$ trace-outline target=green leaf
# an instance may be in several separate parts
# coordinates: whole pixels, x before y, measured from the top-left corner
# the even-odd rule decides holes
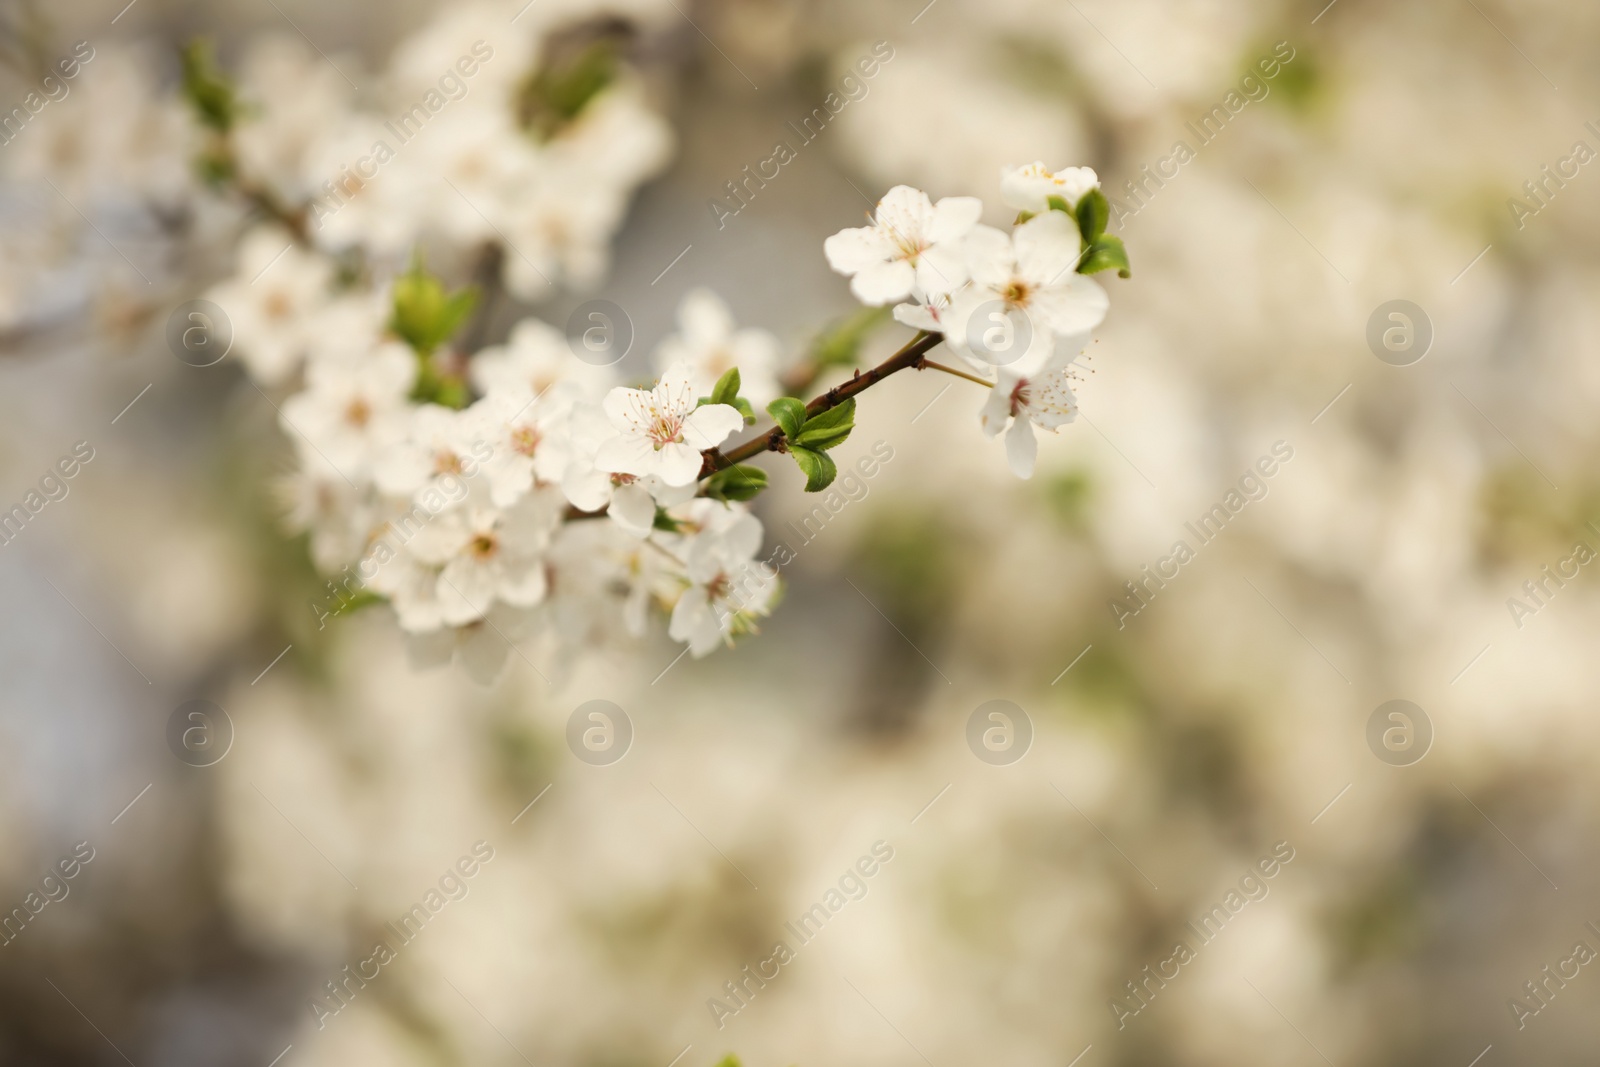
[[[768,477],[763,469],[749,465],[737,465],[718,471],[706,480],[705,495],[721,501],[747,501],[752,499],[768,486]]]
[[[741,1067],[741,1062],[735,1054],[730,1053],[715,1065],[715,1067]]]
[[[734,367],[721,376],[714,387],[709,402],[715,404],[725,404],[732,405],[738,396],[741,386],[741,377],[738,368]]]
[[[680,532],[685,525],[679,520],[675,519],[669,515],[665,508],[657,506],[655,517],[653,521],[653,528],[664,532],[675,533]]]
[[[712,404],[722,404],[734,407],[744,417],[745,425],[752,425],[755,421],[755,411],[748,400],[738,395],[741,384],[740,374],[737,368],[733,368],[724,374],[715,385],[711,396],[699,398],[697,407]]]
[[[1102,235],[1094,241],[1089,253],[1078,267],[1078,274],[1092,274],[1111,269],[1116,269],[1120,277],[1127,278],[1131,276],[1131,268],[1122,239],[1112,235]]]
[[[1064,198],[1058,195],[1052,195],[1047,197],[1047,210],[1061,211],[1069,215],[1073,215],[1073,208]]]
[[[852,396],[839,404],[807,420],[797,436],[790,438],[792,444],[819,451],[824,451],[835,447],[847,439],[854,426],[855,401]]]
[[[453,293],[447,293],[441,281],[426,272],[419,254],[410,271],[396,279],[393,288],[393,311],[390,327],[422,357],[430,356],[438,346],[455,334],[476,306],[478,295],[475,289],[468,287]]]
[[[240,112],[235,90],[217,68],[210,41],[196,38],[184,46],[181,53],[183,94],[194,108],[200,123],[220,133],[228,133]]]
[[[806,492],[818,492],[830,485],[837,475],[837,469],[832,459],[823,452],[803,447],[791,447],[789,451],[808,480],[805,488]]]
[[[1105,232],[1110,213],[1110,205],[1104,194],[1097,188],[1091,190],[1080,199],[1076,207],[1076,218],[1085,244],[1093,244]]]
[[[536,140],[548,141],[574,121],[591,101],[611,84],[618,76],[620,41],[603,37],[586,43],[556,41],[554,46],[547,44],[547,52],[537,70],[524,81],[517,93],[514,102],[520,123]]]
[[[767,410],[783,431],[786,438],[792,441],[799,435],[806,421],[806,410],[804,402],[794,397],[780,397],[767,405]]]

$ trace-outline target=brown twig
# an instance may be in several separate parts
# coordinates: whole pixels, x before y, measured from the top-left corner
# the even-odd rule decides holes
[[[813,417],[864,391],[893,374],[909,368],[923,369],[926,353],[943,341],[943,334],[920,332],[917,336],[883,362],[867,371],[857,373],[850,379],[816,397],[806,405],[807,418]],[[786,446],[782,427],[775,426],[764,433],[725,453],[715,449],[705,451],[701,479],[767,451],[781,451]]]

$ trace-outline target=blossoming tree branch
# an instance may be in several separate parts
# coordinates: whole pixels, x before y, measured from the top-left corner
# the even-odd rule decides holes
[[[259,220],[241,231],[235,273],[207,294],[232,320],[235,350],[260,389],[272,391],[298,465],[282,484],[291,528],[307,535],[312,560],[329,578],[317,625],[376,598],[389,601],[416,660],[435,663],[456,656],[475,677],[492,680],[518,642],[538,635],[553,669],[620,635],[643,636],[657,615],[696,658],[751,631],[776,603],[780,576],[758,556],[764,532],[749,503],[770,485],[767,471],[749,461],[768,451],[790,457],[807,492],[824,491],[837,475],[831,452],[851,436],[860,395],[906,369],[951,374],[986,390],[978,425],[988,437],[1003,435],[1010,469],[1028,478],[1037,456],[1036,430],[1056,431],[1077,416],[1073,387],[1090,334],[1107,315],[1109,296],[1092,275],[1129,269],[1122,242],[1105,232],[1109,209],[1093,170],[1032,164],[1003,172],[1001,196],[1017,214],[1009,231],[981,224],[981,200],[890,188],[867,222],[828,237],[822,251],[865,309],[823,334],[807,360],[786,360],[772,333],[737,326],[717,295],[696,289],[679,306],[678,329],[654,350],[655,381],[634,389],[544,321],[525,317],[497,342],[485,344],[486,308],[501,285],[521,299],[537,299],[555,286],[592,287],[629,192],[664,160],[669,136],[643,101],[617,42],[548,28],[543,52],[465,41],[452,84],[478,84],[420,112],[451,107],[442,199],[419,212],[416,201],[432,162],[379,141],[334,180],[279,189],[261,165],[260,124],[272,122],[269,103],[248,100],[198,46],[185,55],[185,94],[205,133],[198,161],[212,188]],[[856,366],[863,339],[889,309],[913,334],[876,367]],[[422,247],[474,266],[475,283],[453,290],[423,266]],[[351,153],[379,127],[375,117],[350,115]],[[851,374],[806,399],[815,384],[843,368]],[[614,165],[622,157],[654,161],[629,171]]]

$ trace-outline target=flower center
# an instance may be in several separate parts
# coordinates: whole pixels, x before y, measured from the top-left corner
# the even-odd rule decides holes
[[[347,404],[344,414],[345,421],[352,426],[359,428],[365,427],[370,420],[372,411],[368,402],[363,397],[355,397]]]
[[[673,413],[657,409],[652,412],[652,417],[646,429],[646,435],[658,450],[667,444],[676,442],[680,437],[683,419]]]
[[[269,318],[275,320],[281,320],[288,317],[292,310],[292,302],[287,294],[283,290],[279,289],[271,292],[267,297],[264,303],[264,310]]]
[[[1013,279],[1002,292],[1002,297],[1009,309],[1019,309],[1027,306],[1032,294],[1032,287],[1026,282],[1019,279]]]
[[[1010,400],[1010,412],[1013,417],[1017,417],[1021,415],[1023,409],[1029,402],[1028,379],[1020,379],[1011,391]]]
[[[538,430],[531,426],[522,426],[512,432],[512,447],[515,452],[526,457],[533,457],[542,438]]]
[[[440,475],[449,474],[462,474],[463,468],[460,458],[452,451],[446,449],[435,453],[435,473]]]
[[[475,559],[481,562],[493,557],[498,549],[498,541],[492,534],[481,533],[474,536],[467,546],[468,553]]]
[[[900,254],[899,258],[903,259],[915,266],[921,253],[929,248],[930,244],[919,237],[908,237],[891,228],[889,230],[891,238]]]

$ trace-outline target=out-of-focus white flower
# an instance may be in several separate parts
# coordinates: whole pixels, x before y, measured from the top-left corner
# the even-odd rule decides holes
[[[443,609],[439,595],[439,567],[426,563],[411,551],[403,549],[386,558],[374,557],[380,564],[368,582],[368,588],[389,598],[401,629],[409,635],[433,633],[444,626]],[[421,526],[435,517],[428,512],[414,509],[411,515],[392,520],[379,534],[378,543],[393,548],[395,542],[405,546]]]
[[[1082,239],[1075,221],[1062,212],[1048,211],[1018,226],[1010,235],[986,226],[976,227],[966,241],[972,284],[957,294],[944,318],[949,327],[944,336],[954,349],[988,367],[1002,366],[1019,376],[1038,374],[1055,350],[1055,335],[1073,336],[1088,333],[1104,319],[1110,300],[1099,284],[1075,271],[1082,251]]]
[[[568,421],[570,406],[562,396],[535,396],[524,388],[496,389],[470,409],[477,415],[492,453],[482,466],[490,498],[496,507],[509,507],[538,485],[560,483],[570,463]]]
[[[619,189],[627,189],[656,175],[669,162],[673,146],[672,127],[659,115],[648,108],[649,94],[635,79],[624,79],[602,91],[586,105],[576,119],[544,146],[551,165],[561,169],[587,171]]]
[[[365,114],[347,114],[318,128],[327,131],[308,148],[302,168],[303,181],[313,197],[308,222],[311,240],[320,248],[335,252],[360,246],[381,257],[400,259],[412,248],[442,188],[435,178],[430,185],[414,164],[416,148],[393,147],[394,136],[378,118]],[[373,152],[379,143],[387,147],[388,152]]]
[[[439,182],[429,219],[430,227],[463,246],[498,238],[495,222],[531,183],[538,166],[537,151],[522,130],[518,129],[509,109],[466,108],[429,127],[426,161]],[[515,256],[515,251],[508,249],[506,255]]]
[[[473,357],[469,374],[474,385],[484,394],[499,389],[525,389],[535,396],[543,396],[548,389],[570,385],[585,399],[598,402],[615,383],[616,374],[610,367],[593,365],[577,358],[560,330],[538,319],[527,317],[512,327],[507,343],[483,349]]]
[[[614,188],[600,176],[584,171],[545,170],[507,204],[500,224],[509,246],[503,262],[506,288],[523,300],[546,300],[560,281],[581,292],[599,283],[609,262],[611,236],[621,223],[626,206],[626,190]]]
[[[1077,418],[1077,403],[1071,387],[1072,363],[1059,363],[1031,378],[1021,377],[1001,369],[997,384],[992,388],[980,414],[981,425],[986,435],[994,437],[1011,424],[1006,434],[1006,449],[1009,466],[1018,477],[1029,478],[1033,472],[1038,447],[1032,427],[1053,431]]]
[[[596,454],[595,465],[601,471],[640,476],[658,475],[669,487],[694,484],[702,467],[702,452],[718,446],[745,423],[742,413],[728,404],[709,404],[697,407],[698,394],[691,384],[692,371],[686,363],[667,368],[652,391],[620,387],[609,392],[602,407],[619,435],[603,443]]]
[[[1099,179],[1094,170],[1086,167],[1069,167],[1057,172],[1050,172],[1041,161],[1024,166],[1003,168],[1001,175],[1001,192],[1004,203],[1020,211],[1041,213],[1050,209],[1049,197],[1060,197],[1070,207],[1075,207],[1079,199],[1088,192],[1099,187]]]
[[[727,305],[714,293],[705,289],[694,289],[685,295],[678,309],[679,332],[664,339],[654,355],[659,371],[678,363],[686,363],[691,369],[691,384],[701,397],[709,395],[718,380],[729,370],[736,367],[740,370],[741,394],[759,408],[783,394],[776,375],[781,351],[778,339],[768,331],[754,328],[737,329]]]
[[[308,533],[311,560],[320,571],[331,574],[359,557],[372,531],[376,516],[368,493],[355,487],[335,470],[314,456],[303,456],[301,467],[277,483],[278,497],[286,507],[285,523],[290,533]]]
[[[492,684],[503,670],[515,643],[527,637],[535,628],[535,617],[529,611],[497,603],[482,618],[464,625],[411,633],[407,637],[407,654],[412,664],[419,668],[442,666],[455,659],[473,680],[483,685]]]
[[[349,113],[353,91],[336,68],[297,37],[271,33],[250,45],[240,64],[239,87],[252,112],[232,130],[232,143],[243,172],[253,180],[292,200],[321,195],[318,184],[338,177],[334,172],[309,176],[302,165],[314,142]],[[371,141],[361,147],[369,150]]]
[[[945,197],[935,205],[923,191],[901,185],[891,188],[879,202],[871,226],[843,230],[825,240],[824,250],[831,268],[839,273],[852,276],[851,291],[866,305],[881,306],[913,294],[950,293],[962,284],[968,275],[961,251],[961,241],[973,228],[982,212],[982,201],[972,197]]]
[[[384,335],[392,309],[392,297],[386,288],[375,292],[356,292],[339,294],[314,313],[307,325],[306,345],[308,362],[313,363],[323,360],[338,362],[365,359],[372,350],[375,342]]]
[[[281,407],[285,429],[299,444],[307,445],[346,478],[360,483],[370,477],[374,463],[401,439],[408,429],[410,407],[407,397],[416,376],[416,361],[409,348],[398,342],[383,342],[360,359],[313,361],[307,369],[307,390],[288,398]]]
[[[374,465],[374,478],[381,491],[395,496],[420,498],[431,491],[457,502],[464,498],[460,478],[477,473],[477,465],[490,458],[491,453],[482,412],[457,411],[430,403],[412,410],[405,436]]]
[[[275,226],[262,226],[247,233],[240,244],[234,277],[213,288],[206,296],[226,311],[233,329],[233,347],[254,377],[268,385],[281,384],[296,370],[310,343],[317,312],[328,303],[332,268],[326,259],[297,247],[291,237]]]
[[[777,575],[753,560],[762,540],[762,525],[752,514],[708,501],[700,501],[690,507],[703,526],[690,538],[685,561],[689,586],[674,605],[669,625],[669,637],[688,644],[691,655],[699,659],[730,638],[743,621],[765,613],[777,589]]]
[[[560,520],[560,511],[553,498],[533,496],[508,509],[471,506],[444,511],[420,530],[405,547],[423,563],[440,568],[436,593],[443,623],[459,625],[481,619],[496,602],[522,608],[533,607],[543,599],[547,586],[543,555],[553,530]]]
[[[49,104],[4,151],[3,166],[16,178],[50,181],[73,206],[62,218],[77,221],[76,210],[103,219],[107,211],[144,213],[153,201],[174,210],[197,190],[191,162],[201,138],[185,105],[176,97],[159,93],[156,64],[147,51],[99,38],[90,48],[79,77],[72,81],[70,95]]]

